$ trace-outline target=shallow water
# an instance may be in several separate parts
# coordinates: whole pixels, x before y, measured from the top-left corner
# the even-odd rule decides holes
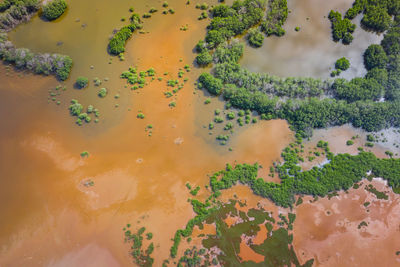
[[[212,121],[213,112],[201,112],[205,96],[195,91],[193,84],[200,71],[193,69],[187,76],[189,81],[176,97],[177,107],[171,110],[163,93],[166,88],[165,82],[154,81],[144,88],[133,92],[119,79],[119,74],[131,65],[136,65],[140,71],[154,66],[159,76],[167,70],[173,79],[181,67],[194,61],[192,49],[205,30],[206,21],[197,22],[198,12],[193,5],[186,6],[179,1],[168,1],[177,14],[164,16],[159,12],[144,23],[144,29],[150,34],[135,34],[128,44],[124,63],[115,58],[108,64],[110,56],[105,51],[107,39],[113,28],[124,24],[118,21],[123,16],[128,17],[130,2],[121,1],[117,4],[106,1],[96,1],[96,10],[87,12],[95,1],[69,1],[70,9],[60,22],[48,23],[37,17],[31,22],[16,29],[11,35],[11,39],[18,47],[25,46],[39,52],[58,52],[71,55],[75,63],[71,77],[66,83],[68,89],[56,98],[62,102],[60,106],[47,102],[48,90],[59,84],[54,78],[7,71],[3,66],[0,73],[0,113],[3,117],[0,135],[0,153],[1,201],[8,204],[0,207],[1,216],[8,219],[0,222],[1,266],[86,266],[85,259],[101,254],[92,265],[125,266],[130,265],[129,248],[123,241],[123,227],[130,222],[136,229],[143,225],[154,234],[156,267],[168,256],[172,236],[177,229],[183,227],[193,213],[186,200],[190,195],[184,184],[188,182],[202,186],[208,182],[207,175],[222,168],[226,163],[243,162],[258,162],[267,166],[280,157],[280,151],[293,137],[285,121],[262,122],[237,132],[229,143],[234,150],[230,153],[226,147],[216,146],[215,135],[209,137],[201,122]],[[85,106],[92,103],[101,113],[99,124],[90,123],[81,127],[74,124],[75,119],[69,116],[67,108],[71,98],[76,98]],[[80,75],[111,79],[103,84],[110,90],[105,100],[97,97],[97,88],[92,85],[82,90],[73,89],[73,82]],[[137,12],[143,13],[153,6],[160,8],[161,3],[155,1],[135,4]],[[145,130],[148,123],[154,126],[151,138]],[[143,121],[135,118],[140,109],[146,117]],[[91,154],[87,159],[81,159],[80,153],[86,150]],[[95,186],[87,187],[82,184],[90,178]],[[188,23],[190,29],[185,32],[178,29]],[[117,100],[112,98],[117,92],[122,96]],[[60,46],[55,45],[59,41],[64,43]],[[220,105],[215,98],[214,105]]]
[[[287,31],[283,37],[276,37],[272,36],[264,39],[264,45],[257,49],[246,46],[244,57],[241,61],[241,64],[248,69],[255,72],[265,72],[283,77],[302,76],[321,78],[326,78],[330,77],[330,73],[334,68],[335,61],[342,57],[348,58],[351,64],[350,69],[342,73],[340,77],[351,78],[358,76],[363,76],[366,72],[363,63],[362,53],[370,44],[379,43],[382,37],[375,34],[366,32],[361,28],[359,22],[362,16],[358,16],[354,21],[357,27],[353,35],[354,39],[350,45],[346,46],[340,43],[336,43],[332,41],[330,28],[331,24],[327,17],[331,9],[339,11],[343,14],[352,4],[353,0],[288,0],[288,7],[291,11],[283,28]],[[300,31],[296,32],[294,27],[301,27]]]
[[[374,179],[372,183],[378,190],[388,192],[389,200],[379,200],[363,188],[370,183],[363,180],[363,185],[356,189],[351,189],[348,194],[343,192],[329,200],[325,198],[310,204],[311,197],[304,198],[304,202],[296,209],[297,217],[294,226],[294,245],[296,253],[303,262],[311,257],[315,258],[315,266],[397,266],[400,262],[400,258],[394,254],[398,251],[399,229],[399,220],[400,198],[381,182]],[[367,222],[367,226],[359,226],[362,221]],[[367,207],[363,206],[366,201],[372,203]]]
[[[161,15],[161,1],[86,1],[70,0],[68,13],[54,23],[44,22],[38,17],[9,34],[11,39],[18,47],[28,47],[37,52],[56,52],[70,55],[75,62],[71,77],[66,83],[68,89],[56,98],[61,101],[60,107],[48,99],[48,90],[59,84],[53,77],[37,76],[0,67],[0,110],[2,125],[0,129],[0,202],[0,214],[7,219],[0,222],[0,266],[129,266],[132,260],[129,254],[129,246],[123,242],[123,227],[130,222],[135,229],[144,226],[154,234],[155,250],[155,266],[160,266],[162,260],[168,257],[172,235],[194,215],[186,200],[191,196],[184,186],[186,182],[202,186],[199,197],[206,195],[203,187],[208,181],[207,175],[221,169],[227,163],[259,163],[264,166],[259,175],[267,180],[267,171],[272,162],[279,159],[281,150],[294,138],[285,121],[262,122],[236,131],[227,146],[218,146],[214,136],[204,127],[212,120],[214,108],[220,108],[224,105],[215,98],[208,106],[204,106],[205,94],[195,89],[193,84],[200,71],[191,66],[193,70],[184,76],[190,79],[176,97],[168,99],[164,96],[166,83],[155,81],[136,92],[124,87],[124,82],[118,76],[132,64],[142,71],[154,66],[159,76],[165,72],[171,73],[166,77],[177,78],[178,69],[194,61],[193,47],[204,35],[207,22],[197,20],[200,11],[177,0],[168,1],[177,13],[173,15]],[[288,60],[280,48],[284,42],[292,52],[293,44],[300,47],[298,55],[320,50],[307,44],[308,36],[289,43],[286,39],[269,38],[260,50],[246,48],[246,55],[242,61],[248,69],[286,75],[306,75],[326,77],[328,68],[344,50],[355,54],[351,61],[357,67],[356,59],[372,39],[364,43],[356,34],[354,48],[334,44],[330,39],[329,25],[325,23],[315,42],[326,42],[337,49],[323,62],[311,62],[310,58],[320,59],[318,54],[307,59],[305,67],[296,67],[294,63],[303,59],[294,57],[292,61]],[[129,17],[128,8],[133,5],[138,13],[146,13],[153,5],[160,11],[144,22],[145,34],[136,33],[128,43],[124,62],[112,57],[106,53],[108,38],[113,29],[126,25],[120,19]],[[85,106],[92,104],[100,110],[100,122],[76,126],[67,109],[71,98],[76,98]],[[240,199],[246,199],[249,207],[255,207],[259,201],[269,210],[278,213],[278,208],[268,201],[255,196],[247,187],[238,186],[224,192],[222,199],[231,199],[235,193]],[[91,82],[88,88],[81,90],[73,89],[73,81],[80,75],[110,79],[101,86],[107,87],[109,94],[104,100],[97,97],[97,88]],[[294,28],[303,12],[319,13],[320,9],[314,10],[311,0],[303,6],[301,1],[288,1],[293,11],[299,9],[300,17],[290,14],[286,29]],[[311,24],[294,34],[289,30],[286,38],[293,38],[320,26]],[[304,243],[300,237],[297,246],[304,251],[315,244]],[[324,7],[334,5],[342,7],[342,2],[324,1]],[[151,138],[145,130],[148,123],[154,126]],[[91,155],[83,160],[79,154],[86,149]],[[313,229],[295,229],[300,236]],[[145,114],[145,120],[135,118],[139,110]],[[259,57],[260,52],[268,65],[251,57]],[[88,179],[94,182],[94,187],[83,186]],[[185,32],[178,29],[187,23],[190,29]],[[177,102],[176,108],[171,109],[168,105],[173,100]],[[323,51],[317,53],[325,53],[329,49],[321,44]],[[363,69],[347,71],[354,74]],[[120,99],[113,98],[119,92]],[[228,146],[234,150],[229,153]]]

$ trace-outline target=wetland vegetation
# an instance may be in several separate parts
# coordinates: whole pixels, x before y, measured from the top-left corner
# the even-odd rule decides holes
[[[30,70],[37,74],[45,74],[43,75],[55,74],[59,80],[65,81],[69,76],[73,64],[72,59],[68,56],[57,54],[51,54],[47,53],[41,54],[32,52],[27,48],[16,48],[8,39],[6,32],[11,30],[21,23],[26,22],[36,13],[38,12],[41,4],[39,0],[28,0],[18,1],[8,0],[1,3],[0,10],[0,58],[6,62],[14,64],[17,68]],[[59,1],[48,3],[49,10],[53,11],[53,3],[55,3],[57,9]],[[46,10],[46,6],[42,8]]]
[[[75,176],[88,175],[79,183],[87,188],[79,188],[91,202],[84,208],[98,211],[106,208],[112,210],[126,200],[142,206],[130,214],[129,220],[147,211],[144,204],[160,208],[160,213],[147,212],[159,221],[167,206],[178,205],[183,218],[188,218],[181,195],[186,195],[195,215],[182,225],[182,219],[177,221],[168,255],[161,266],[195,266],[313,266],[314,260],[298,253],[293,242],[296,207],[303,204],[303,198],[330,198],[361,186],[363,179],[382,178],[394,192],[400,192],[400,159],[389,149],[380,157],[369,151],[380,139],[373,132],[360,141],[358,136],[341,140],[347,149],[358,149],[358,154],[332,153],[328,143],[320,140],[312,150],[306,151],[303,139],[312,138],[314,129],[350,124],[365,131],[374,132],[390,127],[399,128],[400,121],[400,2],[384,0],[356,0],[351,8],[344,13],[332,10],[325,18],[330,21],[333,41],[349,45],[356,35],[355,17],[360,14],[363,29],[382,34],[383,38],[379,44],[373,44],[360,54],[367,72],[365,76],[346,79],[339,75],[356,65],[344,56],[332,62],[332,79],[321,79],[310,77],[279,77],[266,73],[250,71],[239,65],[247,44],[255,49],[265,45],[273,35],[285,41],[285,23],[291,13],[286,0],[236,0],[230,5],[223,3],[197,3],[191,8],[201,12],[198,24],[208,22],[205,36],[194,48],[196,56],[179,59],[179,63],[168,62],[169,58],[145,61],[138,60],[131,65],[117,61],[122,67],[111,73],[119,80],[106,87],[101,79],[88,77],[101,77],[94,65],[90,65],[90,72],[80,67],[81,76],[72,78],[69,85],[83,90],[69,90],[71,102],[65,108],[80,126],[88,124],[82,131],[92,138],[91,121],[97,122],[101,112],[111,106],[136,110],[125,118],[137,128],[121,127],[123,131],[133,133],[128,139],[139,139],[135,146],[121,147],[119,143],[127,142],[127,138],[123,136],[110,146],[106,146],[103,159],[96,147],[84,147],[84,152],[73,152],[79,157],[79,164],[53,142],[46,146],[35,139],[22,142],[43,151],[57,152],[68,163],[60,167],[64,171],[77,169]],[[187,113],[191,104],[177,99],[188,92],[178,93],[196,79],[195,87],[205,91],[204,97],[194,90],[193,95],[200,98],[201,112],[209,116],[203,126],[216,143],[224,145],[235,141],[234,133],[259,122],[280,119],[287,120],[296,139],[282,150],[280,157],[269,166],[262,166],[262,159],[248,163],[237,162],[225,152],[235,155],[236,147],[215,147],[205,152],[218,151],[218,157],[208,157],[214,161],[222,155],[228,163],[224,169],[211,165],[213,169],[222,169],[209,176],[205,184],[200,180],[186,182],[187,191],[177,193],[169,187],[158,190],[163,179],[172,184],[170,172],[184,177],[177,169],[159,168],[147,151],[152,149],[164,157],[158,150],[161,145],[168,153],[195,157],[197,151],[188,149],[196,141],[191,140],[176,149],[187,137],[176,115],[181,109]],[[25,48],[17,48],[9,41],[7,32],[22,22],[26,22],[38,12],[48,20],[62,19],[67,6],[65,0],[56,0],[43,4],[36,0],[5,0],[0,3],[0,58],[18,69],[28,69],[38,74],[55,75],[61,82],[68,79],[73,64],[71,57],[58,54],[34,53]],[[119,56],[120,61],[124,61],[131,48],[128,43],[136,30],[140,30],[159,15],[174,14],[179,25],[174,30],[183,36],[196,28],[177,17],[182,7],[172,8],[168,2],[153,7],[146,5],[140,14],[129,8],[129,24],[118,29],[102,45],[105,54]],[[123,228],[124,236],[134,263],[140,266],[152,266],[167,254],[158,252],[165,248],[169,239],[161,239],[163,222],[144,227],[140,224],[144,214],[132,227],[129,223]],[[112,146],[127,150],[122,154],[136,157],[134,161],[128,161],[127,173],[114,169],[104,174],[85,172],[90,161],[98,159],[104,165],[114,165]],[[222,195],[238,185],[244,185],[261,200],[251,207],[236,197],[227,201]],[[152,143],[153,123],[159,129],[178,129],[172,143],[170,134],[165,132],[160,143]],[[380,201],[390,201],[389,193],[368,184],[364,189]],[[62,106],[60,90],[65,91],[66,86],[62,84],[50,90],[48,99]],[[143,158],[152,165],[145,181],[140,179],[141,171],[130,177],[131,169],[149,168]],[[128,188],[116,201],[104,199],[104,191],[110,196],[121,189],[114,184]],[[281,207],[279,214],[274,214],[264,207],[264,198],[272,202],[271,207]],[[151,189],[160,194],[140,195],[139,189],[145,188],[150,184],[157,184]],[[138,101],[124,105],[126,91],[134,93]],[[146,139],[141,139],[134,133],[139,127],[146,132]],[[358,224],[358,229],[366,229],[370,222],[363,221]],[[167,165],[175,165],[177,158],[166,158]],[[114,180],[112,186],[103,181],[111,175]],[[133,155],[126,152],[132,147],[141,152]],[[374,205],[369,201],[362,202],[363,209]],[[261,260],[246,259],[246,251],[252,255]],[[160,202],[174,198],[176,204]],[[145,30],[139,32],[146,38],[150,31]],[[300,35],[304,31],[299,26],[294,29]],[[84,93],[88,96],[81,99],[74,96]],[[126,176],[130,185],[120,183]],[[261,241],[255,241],[259,233],[263,233]],[[165,50],[172,54],[178,46],[172,48]],[[187,1],[184,7],[189,9],[192,3]],[[206,227],[211,227],[213,231],[207,234]],[[124,16],[119,23],[128,23]],[[193,65],[184,64],[194,59]],[[311,168],[302,168],[308,162]],[[57,165],[59,160],[51,158]],[[191,67],[199,67],[191,72]]]
[[[50,21],[58,18],[64,13],[67,8],[67,4],[65,0],[53,0],[43,5],[42,9],[42,13],[45,18]]]

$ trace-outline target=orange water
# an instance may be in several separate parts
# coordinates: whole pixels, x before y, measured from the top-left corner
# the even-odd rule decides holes
[[[185,186],[186,182],[203,186],[209,181],[207,175],[224,167],[226,163],[258,162],[266,166],[279,158],[280,152],[292,137],[286,121],[261,122],[236,132],[226,147],[217,145],[214,133],[211,137],[202,126],[213,119],[213,109],[222,106],[216,98],[203,110],[205,96],[192,86],[199,72],[192,67],[192,72],[184,75],[190,79],[174,100],[178,104],[174,109],[167,106],[172,99],[166,99],[163,93],[166,89],[165,81],[154,81],[144,88],[133,92],[117,77],[131,65],[136,65],[140,71],[154,66],[159,76],[168,71],[169,77],[176,78],[178,69],[194,61],[192,48],[204,34],[206,22],[197,22],[198,11],[192,5],[186,6],[178,1],[168,1],[177,14],[164,16],[159,12],[144,23],[147,34],[135,34],[128,44],[124,63],[115,58],[108,65],[109,57],[105,52],[106,38],[112,29],[112,21],[118,26],[121,15],[111,12],[113,4],[103,1],[88,15],[82,13],[90,4],[70,0],[70,10],[59,23],[47,24],[36,17],[30,24],[23,25],[11,34],[11,39],[19,46],[25,45],[29,47],[30,33],[42,27],[49,30],[37,32],[39,37],[48,37],[47,42],[40,38],[32,46],[34,51],[48,51],[51,42],[66,37],[63,45],[54,49],[72,56],[75,63],[68,89],[60,95],[61,105],[47,104],[48,90],[58,85],[54,78],[15,73],[2,68],[0,74],[0,113],[3,117],[0,135],[0,193],[3,204],[0,208],[2,216],[0,231],[1,256],[0,266],[128,266],[131,262],[128,245],[123,242],[123,227],[130,222],[135,230],[143,225],[154,234],[155,252],[155,267],[168,257],[174,231],[184,226],[193,213],[187,199],[191,196]],[[76,98],[85,106],[92,104],[100,109],[100,122],[78,127],[68,113],[67,108],[70,98]],[[72,81],[79,75],[111,79],[103,83],[110,93],[104,100],[97,97],[97,89],[92,85],[81,91],[72,89]],[[149,5],[139,4],[138,9],[147,10],[151,5],[160,9],[161,4],[154,1]],[[144,129],[149,123],[154,126],[151,138]],[[85,150],[90,152],[89,158],[83,160],[79,154]],[[142,120],[135,118],[139,110],[147,116]],[[95,186],[87,187],[82,184],[90,178]],[[190,29],[185,32],[178,29],[186,23]],[[57,26],[66,31],[57,35]],[[117,100],[112,97],[119,92],[122,97]],[[74,39],[79,46],[75,47],[69,38]],[[131,3],[123,2],[126,11]],[[80,26],[86,22],[86,29]],[[204,194],[204,187],[199,194]]]

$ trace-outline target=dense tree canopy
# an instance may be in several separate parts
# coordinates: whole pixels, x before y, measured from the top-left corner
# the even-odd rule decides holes
[[[354,78],[349,82],[343,79],[337,79],[333,85],[333,88],[337,98],[347,100],[348,102],[352,102],[362,100],[372,100],[376,101],[380,99],[382,95],[383,91],[383,87],[374,79]]]
[[[265,6],[265,0],[245,0],[243,1],[235,1],[231,7],[224,5],[219,5],[210,10],[213,17],[208,29],[205,39],[209,48],[214,48],[225,41],[236,35],[241,34],[253,26],[260,22],[263,16],[263,9]]]
[[[383,69],[387,68],[388,58],[382,46],[381,45],[373,44],[374,45],[370,45],[364,53],[364,64],[367,70],[370,70],[374,68],[379,68]]]
[[[361,22],[364,26],[377,32],[383,32],[387,30],[390,26],[391,22],[391,17],[388,13],[386,8],[382,6],[375,6],[371,5],[367,7]]]

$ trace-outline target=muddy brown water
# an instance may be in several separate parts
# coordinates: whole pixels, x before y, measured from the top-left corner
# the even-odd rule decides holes
[[[0,129],[0,212],[0,266],[130,266],[129,246],[123,242],[123,227],[129,222],[135,230],[143,225],[154,234],[155,252],[155,266],[160,266],[162,260],[168,257],[171,240],[175,231],[183,226],[194,214],[186,200],[190,195],[184,186],[186,182],[203,186],[209,181],[207,175],[223,168],[226,163],[258,162],[265,167],[259,175],[266,178],[268,166],[279,158],[281,150],[294,138],[285,121],[260,122],[236,132],[230,141],[231,153],[226,147],[216,146],[215,135],[210,136],[203,126],[213,118],[212,110],[224,106],[214,98],[206,108],[203,103],[206,96],[195,89],[193,84],[200,71],[193,67],[193,47],[204,35],[207,21],[197,21],[200,11],[194,8],[195,2],[188,6],[179,0],[167,1],[177,12],[173,15],[161,15],[161,1],[86,1],[70,0],[67,14],[53,23],[45,22],[36,16],[30,23],[21,25],[10,34],[10,39],[19,47],[28,47],[37,52],[56,52],[70,55],[75,62],[71,77],[65,84],[68,89],[56,98],[62,102],[59,106],[48,100],[48,90],[59,84],[53,77],[34,76],[28,73],[15,71],[4,66],[0,66],[0,111],[2,125]],[[166,89],[165,82],[154,81],[144,88],[133,92],[118,78],[121,72],[134,64],[142,71],[154,66],[158,76],[169,71],[168,78],[176,78],[178,70],[186,64],[192,65],[192,72],[184,75],[190,79],[174,99],[166,99],[163,93]],[[128,43],[123,63],[106,53],[106,46],[112,30],[126,24],[120,21],[122,17],[129,18],[129,6],[134,6],[137,12],[144,13],[154,6],[160,10],[143,24],[146,34],[135,33]],[[69,100],[76,97],[85,107],[91,103],[101,111],[100,122],[78,127],[68,112]],[[73,89],[73,80],[80,76],[110,78],[101,85],[110,91],[105,100],[97,97],[97,88],[91,82],[88,88],[81,90]],[[248,200],[250,206],[262,201],[277,214],[277,208],[268,201],[255,197],[247,187],[236,187],[226,193]],[[154,126],[151,138],[144,128],[150,123]],[[87,187],[82,184],[90,178],[95,186]],[[135,117],[140,110],[146,117],[142,121]],[[80,153],[86,150],[91,155],[82,160]],[[177,102],[176,108],[171,109],[168,105],[173,100]],[[178,29],[187,24],[189,29],[185,32]],[[249,55],[243,60],[247,68]],[[200,198],[206,193],[202,186]],[[120,94],[120,99],[114,99],[114,94]],[[307,249],[299,244],[300,249]]]
[[[154,234],[155,250],[155,265],[160,266],[162,260],[168,257],[172,237],[177,229],[183,227],[194,214],[187,200],[190,195],[185,186],[186,182],[203,186],[209,181],[207,175],[224,167],[225,163],[245,162],[252,163],[259,162],[267,166],[279,158],[280,151],[293,137],[285,121],[263,122],[238,132],[230,142],[232,152],[215,144],[199,122],[213,120],[212,112],[201,112],[205,97],[192,86],[199,72],[193,68],[187,76],[189,81],[174,100],[178,105],[173,109],[168,106],[171,99],[166,99],[163,93],[166,89],[165,82],[154,81],[144,88],[133,92],[118,77],[130,65],[136,65],[142,71],[154,66],[159,76],[168,71],[169,77],[176,78],[179,68],[194,61],[192,49],[205,32],[206,21],[196,21],[200,11],[195,9],[193,4],[186,6],[180,1],[169,1],[170,5],[177,12],[173,15],[162,15],[160,11],[144,23],[147,34],[135,34],[128,43],[124,61],[120,62],[115,56],[109,65],[110,57],[105,51],[108,37],[113,29],[121,26],[120,18],[129,16],[128,8],[132,5],[142,14],[153,6],[162,10],[160,1],[133,3],[126,1],[94,1],[81,1],[69,1],[69,11],[59,22],[47,23],[36,17],[28,24],[22,25],[9,35],[16,46],[26,46],[37,52],[58,52],[71,55],[75,63],[70,80],[65,83],[68,89],[56,98],[62,102],[59,106],[47,102],[48,90],[59,84],[54,78],[38,76],[6,69],[3,65],[0,72],[0,90],[2,125],[0,133],[0,187],[2,219],[0,225],[0,266],[127,266],[132,264],[128,245],[123,242],[123,227],[130,222],[135,229],[144,226]],[[85,106],[92,104],[100,109],[100,124],[90,123],[79,128],[67,111],[70,98],[76,98]],[[97,97],[97,89],[91,82],[88,88],[81,90],[73,89],[73,80],[80,75],[110,79],[101,86],[109,88],[109,94],[104,100]],[[154,126],[151,138],[145,130],[148,123]],[[87,159],[81,159],[80,153],[86,150],[91,154]],[[95,186],[87,187],[82,184],[90,178]],[[142,121],[135,117],[140,110],[146,117]],[[189,28],[186,32],[178,29],[187,23]],[[113,97],[117,92],[121,97],[117,100]]]
[[[370,183],[366,181],[357,189],[352,189],[347,193],[342,192],[337,196],[330,199],[326,198],[310,203],[312,199],[308,197],[304,198],[304,202],[296,209],[297,217],[294,226],[294,248],[301,262],[313,257],[317,266],[399,266],[400,258],[395,254],[399,250],[400,230],[399,218],[400,200],[399,196],[395,194],[381,181],[373,179],[372,184],[380,191],[385,191],[389,196],[389,200],[380,200],[363,188]],[[366,227],[359,224],[363,222],[367,223]],[[363,204],[367,202],[371,203],[367,206]]]

